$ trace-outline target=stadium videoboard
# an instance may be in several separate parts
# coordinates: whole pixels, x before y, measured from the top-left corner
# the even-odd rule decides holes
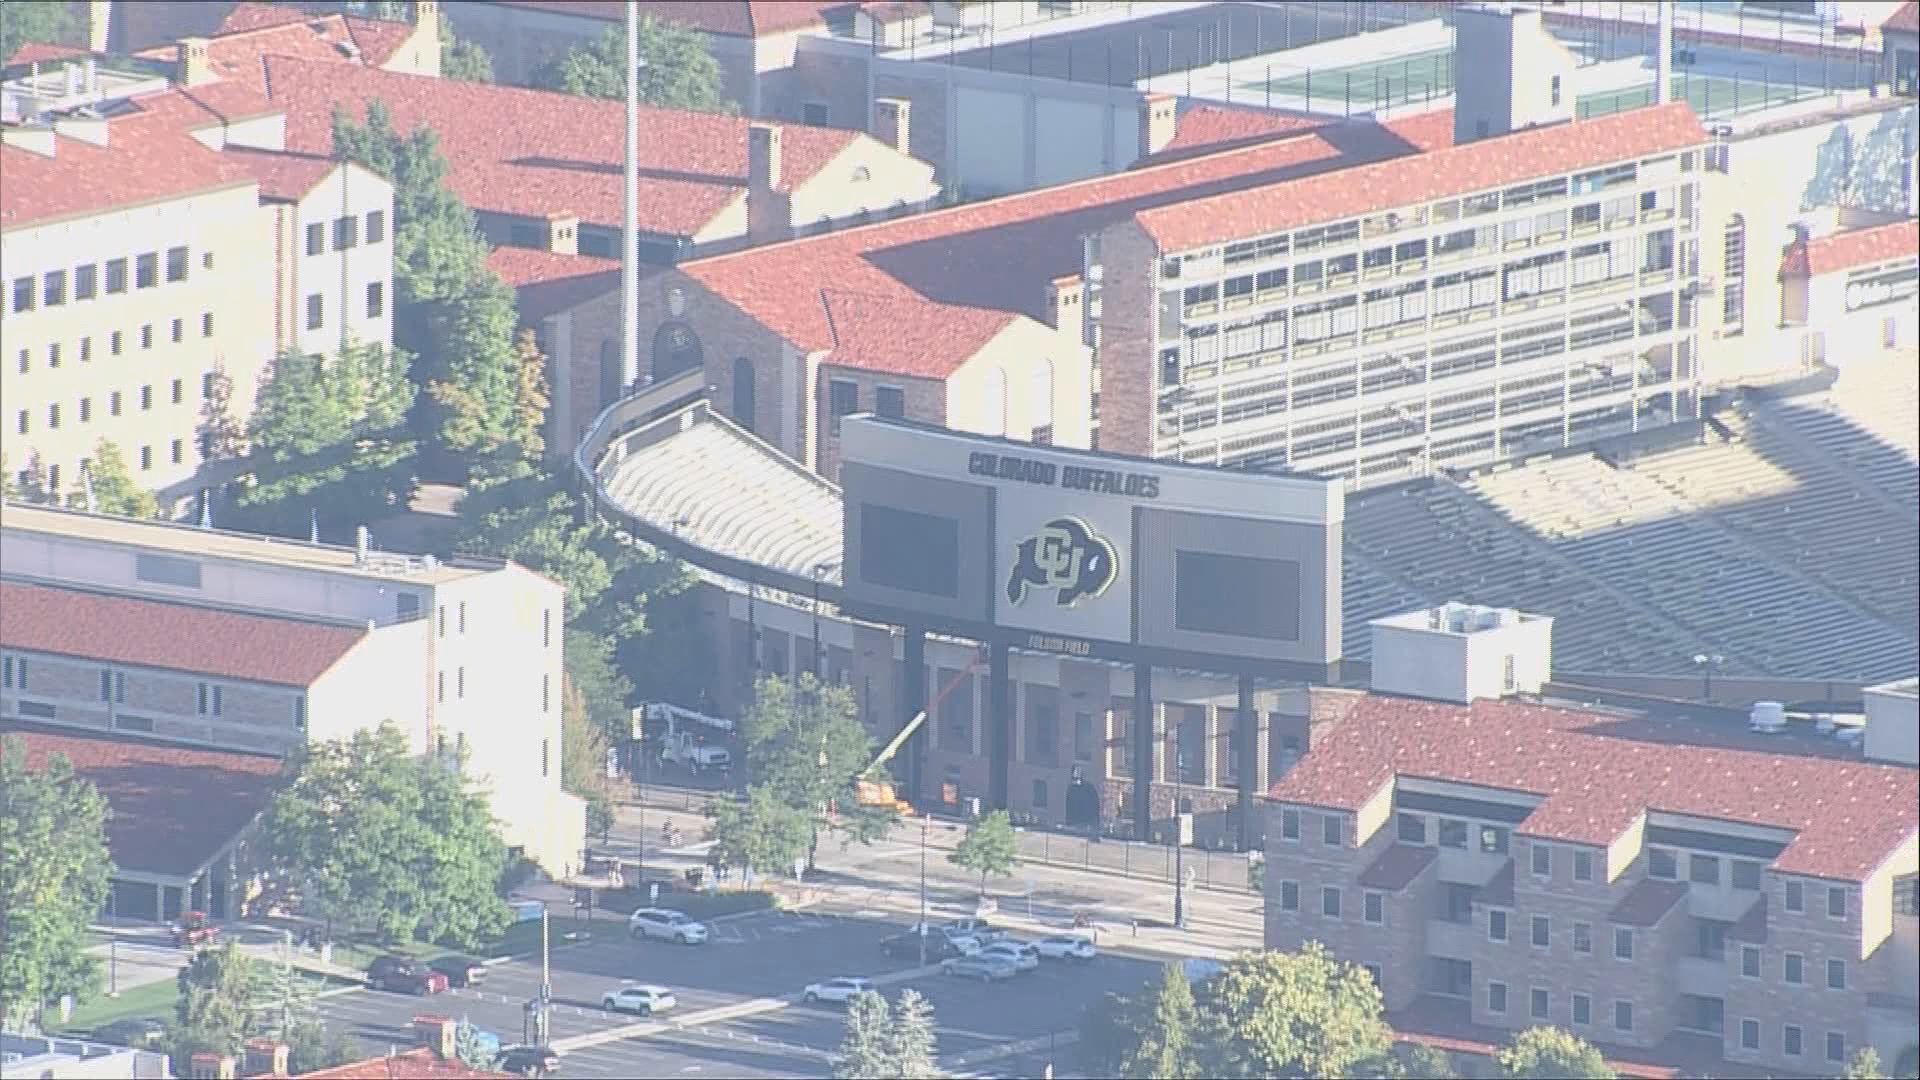
[[[856,615],[1039,650],[1327,681],[1340,656],[1342,489],[1337,481],[1314,477],[1246,473],[1021,443],[865,415],[843,419],[841,438],[845,525],[842,605]]]

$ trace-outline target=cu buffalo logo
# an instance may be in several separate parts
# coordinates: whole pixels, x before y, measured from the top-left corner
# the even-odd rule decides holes
[[[1116,553],[1111,543],[1096,534],[1081,520],[1070,516],[1053,520],[1032,536],[1020,543],[1016,560],[1007,584],[1007,598],[1014,606],[1023,603],[1030,588],[1055,589],[1055,603],[1062,607],[1070,607],[1087,597],[1099,597],[1113,582],[1117,574]]]

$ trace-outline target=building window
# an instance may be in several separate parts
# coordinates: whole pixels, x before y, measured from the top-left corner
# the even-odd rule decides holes
[[[366,243],[371,244],[382,242],[385,234],[385,210],[372,210],[365,217],[366,237]]]
[[[8,656],[0,659],[0,686],[11,688],[18,684],[18,689],[27,690],[27,663],[25,659]]]
[[[1490,826],[1481,826],[1480,831],[1480,849],[1483,853],[1492,854],[1507,854],[1509,845],[1509,829]]]
[[[1493,942],[1506,942],[1508,938],[1507,912],[1499,909],[1490,909],[1488,913],[1488,939]]]
[[[1630,1001],[1619,1000],[1615,1002],[1614,1017],[1614,1027],[1619,1031],[1628,1032],[1633,1030],[1633,1007]]]
[[[118,356],[122,354],[124,340],[122,331],[115,330],[110,333],[109,343],[111,355]]]
[[[1036,778],[1033,782],[1032,795],[1032,805],[1034,809],[1045,810],[1048,805],[1048,788],[1045,780]]]
[[[1591,924],[1584,922],[1573,922],[1572,929],[1573,950],[1576,954],[1587,955],[1592,954]]]
[[[61,343],[55,342],[48,345],[48,365],[50,369],[56,369],[60,367],[61,361]]]
[[[1541,915],[1533,915],[1531,919],[1531,942],[1534,947],[1544,949],[1550,947],[1550,917]]]
[[[1330,918],[1340,918],[1342,905],[1341,889],[1337,887],[1323,887],[1323,915]]]
[[[1883,348],[1890,350],[1896,348],[1898,344],[1898,325],[1899,321],[1897,317],[1889,316],[1884,319],[1882,325],[1882,332]]]
[[[168,249],[166,253],[166,281],[171,282],[179,282],[187,279],[189,267],[189,258],[187,246],[177,246]]]
[[[384,281],[374,281],[367,284],[365,292],[365,306],[366,318],[375,319],[383,317],[384,313]]]
[[[1784,906],[1787,911],[1798,913],[1804,911],[1803,884],[1795,880],[1789,880],[1784,883]]]
[[[828,126],[830,118],[829,104],[820,102],[807,102],[802,104],[802,122],[807,125],[818,126]]]
[[[138,456],[139,460],[139,466],[142,471],[150,471],[152,466],[152,449],[150,445],[145,445],[140,447]]]
[[[1572,1008],[1572,1022],[1577,1025],[1588,1025],[1591,1020],[1591,1000],[1589,995],[1582,993],[1574,993],[1571,998]]]
[[[437,626],[437,637],[444,638],[446,634],[446,608],[444,604],[440,604],[437,608],[436,620]]]
[[[1490,1013],[1505,1013],[1507,1006],[1507,986],[1500,982],[1488,982],[1487,987],[1487,1008]]]
[[[1095,738],[1094,729],[1094,718],[1091,713],[1077,712],[1074,717],[1073,736],[1073,752],[1075,761],[1089,761],[1093,760]]]
[[[29,410],[18,410],[16,423],[17,433],[23,435],[29,433],[30,427],[30,417]]]
[[[1397,814],[1398,837],[1401,842],[1424,845],[1426,838],[1426,820],[1423,815],[1404,812]]]
[[[75,267],[73,274],[73,297],[76,302],[95,298],[98,286],[98,273],[97,266],[92,264]]]
[[[1827,960],[1827,985],[1830,990],[1846,990],[1846,962],[1842,959],[1835,958]]]
[[[1558,75],[1553,75],[1550,81],[1550,103],[1552,107],[1557,107],[1561,104],[1562,94],[1562,77]]]
[[[214,254],[210,249],[202,252],[202,263],[203,269],[210,270],[214,268],[215,262],[215,258]]]
[[[197,701],[198,713],[203,716],[220,716],[223,712],[223,703],[222,686],[202,682],[197,684]]]
[[[213,312],[203,312],[201,323],[202,334],[203,338],[211,338],[214,333],[214,319]]]
[[[1825,1037],[1825,1049],[1826,1057],[1829,1062],[1839,1063],[1844,1061],[1846,1054],[1846,1041],[1843,1033],[1836,1031],[1828,1031]]]
[[[1286,809],[1281,812],[1282,828],[1282,839],[1286,841],[1296,841],[1300,839],[1301,827],[1300,814],[1298,810]],[[22,412],[22,431],[25,431],[25,413]]]
[[[90,398],[82,397],[79,402],[78,415],[80,422],[85,423],[90,421],[91,417],[91,403]]]
[[[102,669],[99,674],[99,699],[103,702],[111,702],[112,682],[112,676],[110,670]]]
[[[875,389],[875,411],[877,415],[893,418],[904,418],[904,390],[898,387],[882,386]]]
[[[60,403],[51,403],[48,407],[48,428],[57,430],[60,426]]]
[[[1750,945],[1741,946],[1741,974],[1748,978],[1760,978],[1762,973],[1762,964],[1761,951],[1759,947]]]
[[[317,292],[306,296],[306,329],[311,330],[320,330],[324,325],[324,317],[323,296]]]
[[[151,324],[143,324],[140,328],[140,347],[144,350],[150,350],[153,345],[153,332]]]
[[[443,703],[446,699],[445,674],[443,670],[437,673],[436,701]]]
[[[1661,848],[1648,848],[1647,874],[1651,878],[1662,880],[1676,880],[1678,871],[1677,857],[1674,852]]]
[[[34,279],[30,276],[24,276],[15,279],[13,283],[12,298],[12,310],[15,314],[34,310],[35,304]]]
[[[43,277],[42,302],[45,307],[62,306],[66,301],[66,288],[67,276],[64,269],[46,272]]]
[[[1757,892],[1761,886],[1761,875],[1762,867],[1760,863],[1747,860],[1733,860],[1730,865],[1730,880],[1733,888]]]
[[[1783,980],[1789,985],[1799,985],[1803,983],[1803,958],[1801,954],[1787,951],[1784,955],[1783,966]]]
[[[1740,1023],[1740,1045],[1742,1049],[1758,1051],[1760,1045],[1761,1035],[1759,1022],[1754,1019],[1743,1019]]]
[[[1533,1019],[1544,1021],[1549,1018],[1550,1010],[1550,992],[1543,988],[1533,988],[1530,992],[1530,1015]]]
[[[1783,1053],[1788,1056],[1800,1056],[1803,1051],[1802,1029],[1797,1025],[1788,1024],[1783,1026]]]
[[[551,628],[552,618],[551,620],[552,613],[551,609],[545,609],[542,613],[543,647],[551,647],[552,641]]]
[[[1530,846],[1531,873],[1539,877],[1549,877],[1551,873],[1551,850],[1548,846],[1538,842],[1533,842]]]
[[[1298,883],[1293,881],[1282,881],[1280,891],[1281,908],[1285,911],[1297,911],[1299,906],[1298,889]]]
[[[294,698],[292,705],[293,723],[296,730],[305,731],[307,726],[307,699],[303,694]]]
[[[358,222],[353,215],[336,218],[333,223],[333,247],[335,251],[350,249],[356,246],[358,239]]]
[[[465,692],[464,664],[457,668],[456,675],[456,697],[464,700]]]
[[[1695,853],[1690,856],[1690,879],[1693,883],[1718,885],[1720,877],[1719,869],[1720,865],[1717,857]]]
[[[1833,886],[1828,888],[1828,914],[1831,918],[1844,919],[1848,916],[1848,891],[1845,887]]]
[[[1344,838],[1344,822],[1342,817],[1336,814],[1328,813],[1323,816],[1323,843],[1327,846],[1342,846]]]
[[[1574,851],[1573,856],[1573,875],[1575,880],[1581,882],[1590,882],[1593,878],[1593,860],[1592,853],[1587,851]]]
[[[157,253],[146,253],[137,256],[135,263],[135,288],[142,289],[157,286],[159,269]]]
[[[829,381],[830,432],[834,435],[838,435],[842,417],[858,412],[858,384],[848,380],[834,379]]]
[[[1634,956],[1634,931],[1629,928],[1616,928],[1614,934],[1614,954],[1617,959],[1631,961]]]
[[[122,396],[120,391],[111,391],[109,394],[109,413],[113,416],[117,416],[121,415],[122,407]]]
[[[551,712],[550,701],[551,679],[550,674],[542,674],[542,708],[543,712]]]
[[[1442,847],[1465,849],[1468,845],[1468,831],[1466,822],[1457,819],[1441,818],[1438,827],[1438,844]]]
[[[325,247],[325,225],[321,222],[315,222],[306,225],[306,254],[310,256],[324,253]]]
[[[1378,925],[1384,923],[1384,898],[1381,893],[1369,891],[1363,894],[1363,918],[1366,923]]]
[[[1369,963],[1365,963],[1361,965],[1376,989],[1383,989],[1383,969],[1379,964]]]
[[[457,612],[457,633],[464,635],[467,631],[467,603],[463,601],[458,603]]]
[[[734,359],[732,375],[733,379],[732,392],[734,419],[749,431],[754,430],[756,407],[754,372],[753,364],[749,358],[743,356]]]
[[[173,379],[170,385],[171,399],[173,404],[179,404],[183,403],[184,397],[184,387],[183,380],[179,379]]]
[[[548,776],[550,771],[550,739],[542,739],[541,762],[542,777]]]
[[[182,342],[184,335],[184,324],[182,319],[176,318],[171,320],[170,325],[170,334],[172,342],[177,344]]]
[[[105,292],[109,294],[118,294],[127,292],[128,282],[128,260],[124,258],[108,260],[105,266]]]

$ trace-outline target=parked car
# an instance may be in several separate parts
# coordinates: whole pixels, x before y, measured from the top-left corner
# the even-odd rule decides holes
[[[500,1071],[524,1077],[545,1077],[553,1075],[560,1069],[561,1055],[551,1048],[521,1045],[517,1045],[502,1051],[496,1067]]]
[[[1004,931],[993,928],[987,920],[977,917],[963,917],[950,920],[942,926],[948,933],[970,936],[985,942],[1004,935]]]
[[[448,990],[448,977],[406,957],[388,955],[376,958],[367,969],[367,983],[370,988],[391,992],[430,995]]]
[[[1013,978],[1017,973],[1016,966],[1003,959],[978,955],[952,958],[944,961],[941,966],[942,973],[949,976],[978,979],[984,982],[1000,981]]]
[[[976,958],[1002,960],[1012,965],[1016,971],[1023,972],[1038,969],[1040,962],[1040,955],[1032,945],[1023,942],[1005,940],[988,944],[975,954]]]
[[[912,930],[883,938],[880,944],[883,954],[887,956],[917,960],[920,955],[921,935]],[[978,943],[969,938],[950,938],[945,933],[932,932],[925,936],[926,955],[929,960],[936,961],[966,954],[956,942]]]
[[[639,908],[632,913],[629,920],[629,934],[636,938],[655,938],[689,945],[704,943],[709,937],[709,927],[676,910],[656,908]]]
[[[462,988],[480,985],[486,977],[488,970],[486,966],[473,958],[457,955],[439,957],[428,965],[431,970],[438,972],[445,976],[450,988]]]
[[[1093,960],[1097,954],[1097,948],[1090,939],[1077,935],[1061,934],[1047,937],[1033,943],[1033,946],[1044,959],[1067,959],[1084,962]]]
[[[91,1033],[91,1038],[100,1042],[142,1049],[154,1048],[165,1039],[167,1031],[166,1023],[162,1018],[149,1016],[121,1019],[94,1029]]]
[[[632,1013],[643,1016],[671,1010],[678,1002],[672,990],[656,985],[628,983],[603,994],[602,1007],[610,1011]]]
[[[824,1002],[845,1004],[856,994],[876,990],[872,980],[864,977],[841,976],[808,985],[803,992],[803,1000],[809,1004]]]

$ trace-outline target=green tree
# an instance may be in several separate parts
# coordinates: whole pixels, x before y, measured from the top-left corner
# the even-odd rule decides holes
[[[274,360],[261,387],[252,422],[252,446],[247,465],[250,481],[235,500],[244,521],[255,529],[289,535],[306,533],[311,515],[335,528],[381,518],[407,499],[412,487],[411,462],[416,449],[404,428],[415,390],[408,378],[409,355],[371,343],[353,343],[330,359],[288,350]]]
[[[83,27],[71,16],[66,3],[38,0],[38,2],[11,2],[0,5],[0,64],[8,61],[21,46],[30,42],[66,45],[82,45]]]
[[[593,723],[585,697],[570,680],[562,688],[562,788],[586,801],[587,829],[590,834],[605,834],[612,825],[611,796],[604,766],[610,742],[605,731]]]
[[[1414,1045],[1396,1054],[1403,1066],[1401,1074],[1408,1080],[1455,1080],[1458,1074],[1445,1051],[1425,1045]]]
[[[1877,1050],[1871,1047],[1861,1047],[1847,1061],[1841,1075],[1842,1080],[1886,1080]]]
[[[1184,1080],[1206,1076],[1199,1063],[1193,1038],[1199,1027],[1195,1000],[1182,963],[1175,962],[1164,965],[1161,982],[1153,994],[1150,1014],[1139,1036],[1139,1044],[1121,1061],[1120,1076]]]
[[[948,855],[949,862],[979,875],[979,892],[985,896],[989,874],[1011,878],[1018,861],[1017,840],[1007,810],[995,810],[970,823],[964,837]]]
[[[643,15],[639,21],[637,50],[641,65],[636,85],[639,102],[658,107],[713,112],[733,112],[733,106],[721,93],[721,70],[700,33]],[[578,95],[611,100],[625,100],[626,33],[623,25],[608,28],[598,39],[561,55],[532,75],[535,87]]]
[[[1391,1047],[1390,1031],[1383,1021],[1380,994],[1366,971],[1355,965],[1338,962],[1318,943],[1311,942],[1298,954],[1270,951],[1236,957],[1195,991],[1207,1060],[1202,1061],[1212,1075],[1232,1078],[1280,1075],[1349,1076],[1358,1064],[1385,1054]]]
[[[1079,1027],[1078,1054],[1084,1070],[1090,1076],[1120,1076],[1124,1065],[1135,1056],[1149,1019],[1140,999],[1108,991],[1097,1001],[1090,1004],[1083,1010]]]
[[[314,1017],[296,1020],[287,1030],[285,1039],[289,1047],[289,1072],[296,1076],[349,1063],[364,1058],[365,1054],[351,1037]]]
[[[4,453],[0,453],[0,500],[13,501],[20,497],[14,481],[14,474],[8,464]]]
[[[1537,1026],[1518,1033],[1507,1047],[1497,1052],[1495,1056],[1504,1076],[1515,1079],[1534,1078],[1541,1080],[1613,1080],[1615,1074],[1598,1050],[1577,1036],[1555,1027]]]
[[[269,805],[262,824],[270,872],[279,884],[323,916],[366,927],[389,941],[412,939],[422,930],[467,949],[504,930],[511,916],[495,887],[507,864],[507,852],[495,832],[485,797],[444,761],[411,755],[401,731],[389,723],[344,739],[302,747],[288,762],[289,782]]]
[[[538,464],[542,459],[546,450],[545,430],[551,395],[547,375],[548,359],[540,350],[536,334],[531,329],[522,328],[514,341],[514,388],[513,405],[506,431],[506,443],[519,459]]]
[[[493,81],[491,58],[484,48],[473,42],[458,40],[448,14],[443,11],[438,18],[438,33],[441,44],[440,73],[443,78],[489,83]],[[398,22],[411,22],[414,7],[409,0],[356,0],[345,5],[348,11],[370,18]]]
[[[895,1067],[891,1035],[893,1026],[892,1010],[884,997],[876,992],[861,992],[853,996],[847,1004],[843,1038],[834,1063],[834,1076],[840,1080],[890,1080],[900,1074]]]
[[[725,798],[711,800],[704,811],[710,822],[709,837],[714,843],[709,855],[715,865],[745,867],[764,874],[784,873],[807,849],[813,834],[813,825],[808,815],[781,802],[773,790],[764,784],[749,787],[744,801]]]
[[[590,721],[610,743],[629,737],[631,730],[631,714],[629,702],[633,693],[633,685],[611,662],[611,652],[604,639],[584,630],[568,628],[563,639],[565,679],[580,695]]]
[[[193,1053],[238,1054],[251,1029],[252,1018],[262,979],[253,959],[229,941],[220,947],[199,950],[175,977],[179,993],[176,1009],[174,1071],[185,1076]]]
[[[757,683],[755,699],[741,725],[742,742],[758,785],[768,787],[781,804],[810,818],[807,864],[812,869],[821,831],[838,831],[845,842],[869,843],[886,833],[895,815],[859,806],[855,797],[855,778],[869,766],[875,754],[874,743],[858,717],[857,705],[850,688],[820,682],[810,671],[792,681],[768,676]]]
[[[472,1069],[483,1071],[493,1069],[499,1055],[482,1041],[479,1029],[464,1019],[455,1028],[455,1056],[458,1061]]]
[[[245,449],[246,432],[244,424],[235,414],[233,403],[233,383],[223,364],[217,364],[209,374],[206,399],[201,407],[201,419],[196,434],[205,457],[213,461],[239,456]]]
[[[937,1035],[931,1003],[915,989],[907,988],[901,992],[893,1008],[887,1038],[888,1051],[894,1071],[891,1075],[906,1080],[934,1080],[941,1075],[937,1066]]]
[[[484,459],[512,451],[508,446],[516,430],[519,359],[513,345],[517,317],[513,293],[496,275],[483,267],[458,292],[429,304],[426,321],[430,340],[435,343],[436,357],[426,389],[439,410],[436,427],[440,442],[447,450]]]
[[[702,697],[716,675],[714,651],[709,640],[695,629],[705,620],[699,609],[704,600],[698,590],[677,588],[657,591],[649,597],[645,610],[648,632],[621,640],[615,655],[622,671],[627,672],[637,685],[648,687],[648,698],[673,702],[704,711]]]
[[[24,502],[43,504],[53,502],[55,494],[51,488],[45,463],[38,450],[29,452],[23,468],[17,478],[17,485],[11,497]]]
[[[87,927],[106,899],[110,869],[105,829],[109,814],[107,803],[92,783],[77,774],[66,756],[50,753],[38,768],[31,767],[25,741],[17,736],[0,737],[0,868],[0,987],[0,1022],[11,1030],[24,1030],[26,1020],[45,1003],[69,994],[82,1000],[99,985],[99,963],[87,951]]]
[[[124,457],[117,445],[103,437],[96,442],[85,480],[76,487],[70,502],[100,514],[138,518],[153,518],[159,515],[159,505],[153,493],[139,486],[131,475]],[[90,500],[88,493],[89,481],[91,488]]]

